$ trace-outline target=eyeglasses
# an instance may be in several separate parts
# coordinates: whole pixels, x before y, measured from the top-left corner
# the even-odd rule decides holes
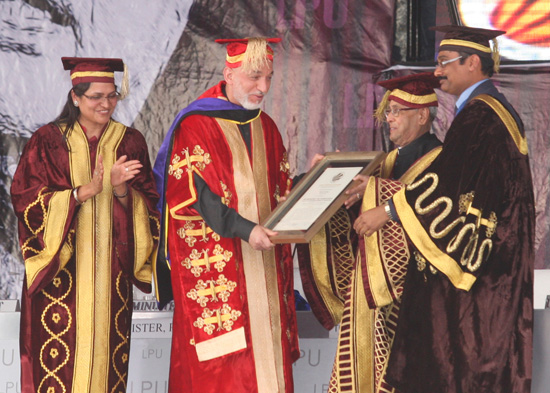
[[[104,102],[102,101],[105,99],[109,101],[114,101],[119,99],[120,97],[120,93],[118,92],[113,92],[106,96],[102,95],[98,95],[90,96],[83,94],[84,98],[85,97],[94,103]]]
[[[386,119],[388,118],[390,114],[397,118],[399,115],[401,111],[417,110],[419,108],[398,108],[394,107],[394,108],[387,109],[384,111]]]
[[[447,65],[460,59],[464,57],[462,56],[458,56],[458,57],[451,59],[443,61],[438,61],[435,63],[435,67],[438,68],[445,68],[446,66]]]

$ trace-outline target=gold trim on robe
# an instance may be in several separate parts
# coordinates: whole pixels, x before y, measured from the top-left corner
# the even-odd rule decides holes
[[[325,227],[324,225],[312,239],[309,244],[312,262],[311,266],[313,278],[325,305],[331,316],[334,325],[339,324],[341,319],[344,308],[344,295],[340,296],[334,291],[331,284],[335,278],[331,276],[327,263],[315,263],[312,261],[326,261],[327,251],[327,236]]]
[[[106,391],[111,361],[110,350],[111,314],[98,305],[111,305],[111,297],[112,251],[114,246],[112,239],[113,195],[109,175],[105,175],[103,181],[103,192],[90,199],[80,207],[76,220],[76,238],[75,251],[77,256],[76,281],[82,284],[76,286],[76,316],[77,336],[73,381],[73,391]],[[153,254],[154,243],[149,224],[149,214],[143,197],[138,191],[132,191],[134,234],[134,248],[134,273],[139,281],[150,283],[152,271],[146,256]],[[70,166],[72,182],[74,187],[89,183],[91,178],[90,158],[87,137],[77,122],[67,141],[70,151]],[[97,156],[102,155],[105,174],[109,174],[111,169],[117,158],[117,150],[126,132],[126,126],[112,120],[100,138]],[[82,285],[87,281],[90,285]]]
[[[61,254],[59,271],[65,266],[73,252],[72,247],[66,243],[62,244],[64,225],[67,219],[69,210],[70,198],[72,198],[72,189],[54,193],[49,201],[48,210],[44,218],[44,237],[43,235],[44,246],[43,251],[25,260],[25,267],[27,282],[27,288],[31,287],[39,273],[48,265],[61,246],[62,249]],[[41,191],[36,202],[42,204],[42,200],[44,196]],[[57,212],[53,215],[51,212]]]
[[[134,275],[140,282],[151,283],[152,267],[156,259],[157,253],[153,252],[155,248],[155,239],[151,231],[150,221],[153,217],[150,217],[145,198],[139,191],[132,190],[133,214],[133,221],[134,239],[139,240],[134,242]],[[158,219],[154,218],[158,227],[160,224]]]
[[[89,281],[90,286],[82,285],[77,286],[77,338],[73,382],[73,391],[106,391],[110,359],[108,342],[110,329],[110,314],[96,304],[111,305],[111,280],[112,222],[113,212],[110,176],[103,176],[103,192],[90,199],[80,207],[77,218],[76,229],[76,250],[77,256],[76,281],[82,283]],[[89,183],[92,177],[90,164],[88,143],[85,133],[77,122],[68,139],[68,144],[71,151],[71,173],[74,187]],[[119,123],[111,122],[99,140],[97,156],[103,155],[104,172],[108,174],[116,158],[116,150],[124,135],[126,127]],[[102,229],[97,228],[98,222],[102,222]]]
[[[401,292],[399,288],[409,261],[408,254],[400,257],[391,253],[391,241],[407,242],[402,228],[395,223],[374,235],[360,240],[365,242],[366,256],[361,254],[361,248],[348,263],[352,268],[350,272],[334,267],[330,270],[327,261],[328,228],[331,228],[330,221],[310,242],[311,268],[314,278],[314,285],[321,296],[323,305],[331,314],[335,323],[340,323],[338,346],[328,391],[329,393],[348,392],[396,392],[385,381],[384,377],[397,322],[399,303],[394,298],[400,299]],[[406,183],[413,180],[428,167],[441,151],[440,146],[422,156],[398,181],[385,180],[391,176],[397,157],[397,149],[389,152],[378,171],[379,177],[371,176],[361,206],[362,211],[375,207],[387,200]],[[393,257],[398,259],[393,263],[401,263],[397,278],[387,277],[381,265]],[[333,284],[339,280],[331,275],[332,270],[334,275],[351,273],[346,289],[342,294]],[[376,290],[376,307],[370,304],[366,293]],[[369,280],[371,287],[366,289],[365,277]],[[365,258],[365,264],[360,263]]]
[[[405,230],[419,252],[438,270],[447,276],[451,282],[456,288],[469,291],[476,280],[475,276],[469,273],[463,271],[459,263],[437,247],[429,235],[425,230],[419,221],[414,211],[408,203],[405,194],[404,188],[393,197],[393,201],[399,213],[400,219]]]
[[[285,391],[282,358],[281,330],[279,297],[277,283],[276,263],[274,251],[255,251],[246,241],[241,241],[243,264],[245,273],[250,325],[259,393]],[[266,147],[264,143],[253,143],[263,140],[263,131],[260,117],[251,122],[251,136],[254,161],[251,166],[247,149],[236,124],[217,118],[216,120],[224,134],[232,152],[235,184],[240,185],[236,188],[239,214],[252,222],[261,222],[271,211],[269,196],[268,171],[265,151]]]
[[[127,261],[131,271],[121,271],[128,265],[120,266],[115,259],[116,249],[113,217],[115,208],[110,176],[110,171],[117,158],[117,151],[123,141],[128,141],[127,127],[111,120],[105,128],[97,144],[97,157],[102,156],[105,172],[102,191],[76,208],[73,193],[74,188],[90,183],[93,175],[89,143],[84,131],[77,121],[74,125],[72,131],[60,138],[66,126],[50,124],[40,129],[37,137],[44,138],[41,131],[59,133],[53,143],[32,139],[30,150],[45,147],[62,148],[67,159],[55,174],[63,174],[66,178],[57,177],[51,185],[46,174],[40,184],[49,184],[38,191],[35,200],[19,209],[26,227],[23,236],[27,238],[21,248],[24,253],[27,285],[24,289],[23,303],[33,312],[22,319],[22,327],[27,333],[36,326],[38,338],[27,337],[22,344],[24,382],[34,390],[68,389],[75,392],[106,392],[110,389],[126,389],[128,337],[131,289],[132,272],[141,283],[150,283],[152,273],[149,259],[155,248],[154,225],[159,220],[148,209],[144,194],[131,188],[129,214],[133,214],[133,251],[134,261]],[[31,153],[22,163],[24,168],[33,164]],[[56,151],[48,156],[50,165],[56,165]],[[13,194],[17,195],[26,184],[19,184]],[[139,153],[146,154],[145,145],[141,144]],[[41,246],[36,240],[40,235],[43,240]],[[27,184],[38,183],[32,179]],[[20,205],[29,202],[18,201]]]
[[[522,136],[519,129],[517,124],[510,112],[502,105],[502,103],[495,98],[491,96],[486,94],[482,94],[474,98],[477,100],[483,101],[493,109],[504,123],[519,151],[524,155],[528,155],[528,147],[527,140],[526,136]]]
[[[395,264],[408,263],[410,256],[408,249],[406,253],[394,253],[393,250],[404,250],[399,245],[394,249],[391,243],[405,244],[407,240],[401,226],[395,222],[390,221],[383,229],[368,237],[364,238],[367,255],[367,275],[370,285],[369,290],[372,294],[374,303],[372,306],[381,307],[389,304],[400,295],[396,282],[402,282],[404,275],[403,269],[396,269]],[[382,188],[384,181],[370,177],[363,199],[362,211],[366,211],[382,204],[389,199],[402,188],[391,181]],[[441,151],[442,147],[438,146],[427,153],[404,173],[399,180],[400,185],[409,184],[429,166]],[[389,177],[397,156],[397,149],[388,154],[390,165],[384,162],[381,178]],[[388,195],[379,195],[383,192]]]

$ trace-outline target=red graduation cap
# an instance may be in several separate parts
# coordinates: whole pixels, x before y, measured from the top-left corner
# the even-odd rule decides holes
[[[216,39],[215,42],[222,44],[227,44],[227,49],[226,66],[230,68],[237,68],[241,66],[249,69],[256,68],[267,60],[273,61],[273,50],[267,43],[278,43],[282,39],[278,38],[250,37],[252,38],[236,39]]]

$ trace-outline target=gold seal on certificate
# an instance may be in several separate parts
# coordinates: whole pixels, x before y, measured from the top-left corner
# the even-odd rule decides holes
[[[344,192],[357,185],[353,178],[357,175],[369,175],[378,165],[386,153],[376,152],[349,152],[327,153],[323,159],[309,171],[290,193],[285,201],[278,205],[262,224],[266,227],[279,233],[270,239],[275,243],[307,243],[338,209],[348,197]]]

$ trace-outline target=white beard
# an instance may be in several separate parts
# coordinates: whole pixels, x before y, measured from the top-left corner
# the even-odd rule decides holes
[[[247,97],[246,96],[243,100],[239,100],[239,102],[244,108],[248,110],[252,110],[259,109],[261,106],[261,102],[257,104],[256,104],[249,102]]]
[[[241,87],[239,84],[235,84],[234,87],[233,95],[237,102],[246,109],[249,110],[255,110],[260,108],[263,101],[263,99],[258,103],[253,103],[249,101],[248,96],[247,94],[243,92]],[[257,92],[253,94],[255,94],[264,96],[263,95],[260,91]]]

